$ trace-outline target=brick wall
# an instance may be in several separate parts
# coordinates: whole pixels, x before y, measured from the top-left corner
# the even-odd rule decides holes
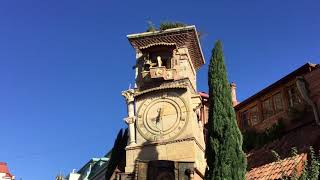
[[[312,100],[317,104],[320,113],[320,69],[317,69],[304,76],[304,77],[307,83],[308,83],[309,95]]]

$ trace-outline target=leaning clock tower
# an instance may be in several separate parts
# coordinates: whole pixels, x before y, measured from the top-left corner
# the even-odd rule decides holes
[[[197,70],[204,64],[204,60],[195,26],[187,26],[160,31],[149,32],[127,35],[128,39],[136,52],[135,75],[135,88],[123,91],[122,95],[125,97],[128,108],[128,117],[124,118],[129,128],[129,140],[126,149],[126,164],[125,173],[121,174],[120,179],[148,179],[152,180],[163,179],[173,180],[178,179],[202,179],[204,175],[206,165],[205,156],[205,147],[203,131],[203,126],[199,118],[199,109],[201,106],[201,98],[197,92],[196,79]]]

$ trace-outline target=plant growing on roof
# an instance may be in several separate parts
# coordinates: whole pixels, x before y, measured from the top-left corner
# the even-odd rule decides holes
[[[317,180],[320,178],[319,174],[320,176],[319,168],[320,170],[320,156],[317,156],[314,151],[312,146],[309,149],[310,162],[306,161],[305,160],[304,165],[302,173],[299,175],[297,167],[297,163],[299,162],[295,162],[295,168],[291,174],[290,177],[286,176],[282,168],[281,170],[279,171],[283,173],[281,180]],[[298,151],[296,147],[293,147],[291,150],[291,157],[296,156],[298,155]],[[277,152],[272,150],[272,154],[273,154],[277,162],[281,161],[281,158]]]
[[[160,25],[159,29],[162,30],[171,29],[173,28],[184,27],[188,25],[180,22],[161,22]]]
[[[157,29],[152,21],[147,21],[148,26],[146,31],[148,32],[152,32],[157,31]]]
[[[159,28],[156,27],[152,21],[147,21],[148,26],[146,31],[148,32],[152,32],[160,30],[163,31],[169,29],[181,27],[183,27],[187,26],[187,24],[179,22],[168,22],[170,21],[161,22]]]
[[[236,180],[245,179],[246,165],[246,158],[242,148],[242,136],[236,122],[236,118],[231,98],[231,92],[227,76],[221,42],[217,41],[212,51],[212,55],[210,61],[208,74],[209,96],[209,103],[208,136],[208,141],[206,144],[207,169],[205,177],[208,180],[220,180],[224,179]]]
[[[320,155],[317,156],[314,151],[313,147],[310,147],[310,161],[308,164],[306,161],[302,175],[299,178],[299,180],[318,180],[320,177]]]

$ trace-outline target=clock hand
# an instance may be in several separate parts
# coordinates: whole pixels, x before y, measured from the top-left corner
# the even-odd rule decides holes
[[[161,135],[161,130],[158,125],[160,122],[162,118],[162,108],[159,108],[157,111],[158,113],[155,117],[150,119],[155,125],[155,126],[160,132]]]
[[[160,117],[161,122],[160,123],[161,127],[160,134],[162,134],[163,126],[163,120],[162,120],[164,113],[164,108],[162,105],[161,110],[160,114],[161,112]]]

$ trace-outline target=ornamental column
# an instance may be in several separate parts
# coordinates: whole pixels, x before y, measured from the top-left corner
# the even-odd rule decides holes
[[[122,94],[125,97],[127,105],[128,117],[124,118],[124,121],[128,124],[129,130],[129,146],[134,145],[136,144],[135,137],[135,123],[134,106],[134,90],[132,89],[128,89],[130,90],[123,91]]]

